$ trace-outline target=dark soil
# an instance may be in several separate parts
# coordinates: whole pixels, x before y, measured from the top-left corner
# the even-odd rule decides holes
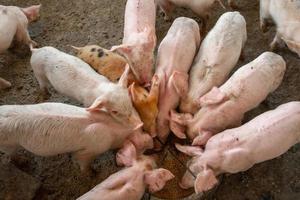
[[[30,33],[33,39],[38,42],[40,46],[53,46],[63,51],[73,53],[69,45],[82,46],[88,44],[96,44],[106,48],[121,43],[123,31],[123,19],[125,4],[125,0],[31,0],[1,0],[0,4],[24,6],[32,4],[42,3],[41,19],[30,26]],[[300,199],[300,145],[298,144],[281,157],[255,166],[246,172],[224,177],[222,182],[208,199],[229,200],[295,200]],[[18,168],[28,175],[36,179],[35,181],[29,178],[30,182],[40,183],[40,187],[35,193],[34,200],[66,200],[75,199],[86,192],[118,169],[115,164],[113,152],[109,152],[98,157],[93,165],[96,175],[92,177],[88,177],[80,173],[78,166],[72,163],[69,155],[62,155],[46,158],[35,156],[25,150],[18,153],[26,159],[22,163],[15,163]],[[29,63],[30,55],[28,51],[14,53],[10,52],[0,55],[0,76],[12,82],[13,86],[10,90],[0,91],[0,105],[7,104],[30,104],[35,103],[37,97],[38,85]],[[273,93],[257,108],[246,115],[245,122],[267,110],[272,109],[283,103],[295,100],[300,100],[300,58],[285,47],[276,52],[284,57],[287,63],[287,70],[283,82],[279,88]],[[274,27],[265,35],[259,29],[259,1],[238,0],[240,11],[246,17],[248,32],[248,39],[245,49],[245,60],[238,63],[237,68],[255,58],[263,52],[269,49],[269,45],[275,33]],[[21,195],[13,195],[11,180],[0,178],[0,199],[29,199]],[[157,18],[157,35],[160,41],[166,33],[172,22],[165,22],[160,14]],[[50,102],[62,102],[77,105],[81,105],[51,90]],[[224,10],[217,4],[212,12],[209,28],[213,25]],[[177,9],[173,16],[188,16],[200,21],[191,11],[183,9]],[[5,155],[0,154],[0,161],[8,160]],[[17,175],[24,176],[24,174],[18,172]]]

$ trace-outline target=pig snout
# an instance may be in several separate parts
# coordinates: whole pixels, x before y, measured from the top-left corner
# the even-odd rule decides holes
[[[188,189],[193,187],[194,185],[194,183],[195,179],[191,173],[187,171],[184,175],[179,183],[179,186],[184,189]]]

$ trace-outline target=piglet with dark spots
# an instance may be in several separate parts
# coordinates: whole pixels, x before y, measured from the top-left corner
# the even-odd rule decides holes
[[[106,77],[110,80],[114,82],[115,82],[120,78],[124,71],[127,63],[126,59],[119,55],[120,54],[115,53],[96,45],[86,45],[88,46],[80,47],[76,47],[72,46],[77,52],[77,57],[78,57],[87,63],[100,74]]]

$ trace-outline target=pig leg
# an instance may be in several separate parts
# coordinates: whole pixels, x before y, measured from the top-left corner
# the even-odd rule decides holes
[[[206,144],[209,139],[213,136],[213,133],[209,131],[201,131],[199,135],[196,137],[194,139],[192,143],[193,146],[202,146]]]
[[[92,161],[96,158],[96,155],[94,153],[86,152],[85,150],[81,150],[73,154],[73,157],[75,161],[79,164],[80,168],[81,171],[88,174],[91,174],[92,170],[91,171],[91,166],[90,166]]]
[[[264,33],[268,31],[268,27],[270,18],[271,18],[269,12],[267,10],[268,6],[269,8],[269,3],[271,3],[267,0],[260,0],[260,28],[262,31]]]
[[[47,86],[48,88],[49,83],[48,78],[41,74],[44,72],[39,73],[34,71],[35,75],[36,78],[39,84],[40,89],[39,94],[36,101],[38,102],[42,102],[46,100],[51,96],[49,92]]]
[[[281,38],[281,35],[277,32],[273,40],[270,45],[270,51],[274,51],[278,48],[278,44],[280,46],[282,46],[283,42]]]
[[[5,80],[6,79],[4,79],[0,77],[0,90],[6,89],[11,87],[12,86],[10,82]]]
[[[24,27],[20,26],[18,26],[16,34],[16,40],[19,42],[24,43],[28,45],[32,44],[34,48],[36,45],[37,47],[37,43],[32,40],[31,39],[28,32]]]

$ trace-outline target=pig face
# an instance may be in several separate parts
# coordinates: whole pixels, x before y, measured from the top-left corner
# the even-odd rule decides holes
[[[26,16],[30,24],[31,21],[32,22],[33,22],[38,20],[40,15],[39,14],[40,9],[41,5],[41,4],[39,5],[34,5],[29,7],[23,8],[21,8],[21,9]]]
[[[108,88],[109,88],[108,92],[107,92],[96,99],[92,105],[86,110],[91,111],[95,111],[103,109],[109,113],[114,119],[126,125],[129,125],[134,127],[134,129],[137,129],[143,125],[139,116],[137,112],[134,108],[131,101],[127,88],[127,78],[129,71],[129,67],[127,67],[124,73],[120,79],[118,84],[110,83],[109,84]]]
[[[167,181],[173,179],[174,175],[169,171],[163,168],[155,169],[157,167],[155,162],[155,158],[150,156],[138,155],[135,146],[130,142],[125,142],[125,143],[122,149],[118,152],[116,157],[117,159],[117,163],[119,164],[123,164],[127,167],[136,167],[140,169],[144,169],[144,181],[150,192],[153,193],[158,191],[162,189],[165,185]]]
[[[192,174],[188,171],[185,173],[180,183],[180,185],[183,189],[187,189],[193,187],[194,185],[195,193],[199,193],[212,189],[218,182],[214,172],[207,165],[203,151],[200,147],[196,146],[184,146],[177,144],[176,143],[176,148],[180,151],[190,156],[192,156],[192,160],[188,161],[187,165],[193,174]]]
[[[154,61],[154,57],[153,53],[156,42],[156,38],[155,33],[148,33],[148,30],[145,31],[140,33],[137,33],[139,34],[131,37],[136,38],[138,38],[134,41],[131,41],[130,44],[125,44],[118,46],[116,46],[112,47],[111,51],[116,52],[117,52],[125,57],[130,66],[133,73],[140,84],[144,85],[149,85],[150,82],[152,77]]]

